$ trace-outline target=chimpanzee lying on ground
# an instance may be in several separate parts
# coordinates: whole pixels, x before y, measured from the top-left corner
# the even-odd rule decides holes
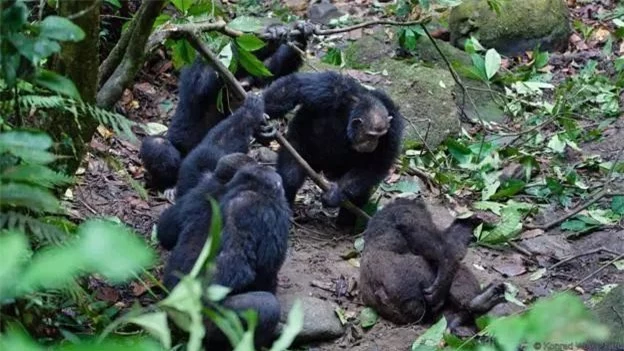
[[[251,163],[241,167],[224,187],[220,200],[223,225],[221,246],[216,261],[216,271],[210,282],[231,288],[231,295],[223,302],[224,306],[231,308],[239,312],[251,308],[259,312],[259,323],[256,332],[256,343],[265,344],[270,340],[279,321],[279,304],[274,295],[277,285],[277,275],[286,255],[289,226],[290,210],[284,194],[281,178],[271,167]],[[212,215],[211,206],[207,198],[202,199],[200,192],[201,184],[184,197],[184,201],[190,204],[184,213],[184,225],[178,240],[165,267],[164,283],[167,288],[171,289],[178,283],[180,274],[188,274],[197,259],[209,232]],[[226,339],[211,326],[211,332],[206,339],[210,344],[221,343]],[[202,182],[211,180],[206,178]]]
[[[281,118],[298,105],[302,106],[288,126],[287,139],[306,161],[317,171],[323,171],[328,178],[336,181],[322,199],[325,206],[336,207],[347,198],[360,207],[366,203],[372,190],[386,177],[400,150],[403,125],[402,117],[392,100],[382,91],[366,89],[352,78],[333,72],[299,73],[280,78],[271,84],[264,92],[266,113],[272,118]],[[296,194],[306,178],[306,172],[286,149],[281,149],[279,155],[277,169],[283,180],[287,200],[292,204]],[[338,225],[353,225],[355,216],[341,208],[338,219]]]
[[[202,139],[210,129],[229,114],[229,112],[219,112],[217,98],[225,84],[212,67],[197,59],[191,66],[182,70],[179,85],[179,102],[175,113],[171,121],[166,137],[158,136],[147,136],[141,145],[140,156],[147,172],[148,185],[159,190],[163,190],[173,187],[176,183],[180,164],[186,156]],[[238,79],[242,79],[246,87],[263,86],[275,78],[295,72],[302,65],[302,59],[298,52],[285,42],[289,29],[281,24],[267,27],[266,33],[269,37],[267,46],[253,53],[263,61],[273,76],[268,78],[259,78],[253,77],[241,67],[236,75]],[[304,50],[314,27],[308,23],[300,22],[296,26],[300,34],[293,38],[295,45]],[[223,111],[230,111],[229,103],[236,100],[232,95],[224,99]]]
[[[460,262],[463,258],[474,227],[469,220],[456,219],[450,227],[443,232],[438,230],[432,220],[423,200],[397,199],[372,217],[364,234],[365,246],[362,256],[360,274],[360,289],[363,302],[372,307],[383,317],[393,322],[403,324],[429,320],[441,311],[446,314],[451,330],[474,321],[474,316],[485,313],[504,299],[504,288],[503,284],[491,285],[482,291],[477,280],[470,270]]]

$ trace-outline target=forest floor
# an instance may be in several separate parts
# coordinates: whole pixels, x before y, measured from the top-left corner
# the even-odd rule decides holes
[[[573,289],[585,299],[590,299],[608,285],[624,281],[624,271],[613,265],[598,271],[614,255],[597,249],[606,248],[614,252],[624,252],[624,230],[621,224],[584,235],[574,241],[567,238],[558,228],[547,232],[528,231],[515,243],[525,249],[472,247],[465,259],[483,285],[495,280],[507,282],[518,289],[517,299],[526,302],[578,285]],[[295,210],[295,224],[292,229],[288,256],[280,275],[279,292],[284,293],[316,297],[333,302],[340,307],[348,318],[357,316],[363,307],[357,293],[358,259],[349,259],[348,253],[354,250],[354,236],[334,228],[332,215],[321,208],[319,198],[320,190],[309,182],[300,193]],[[79,217],[116,216],[139,232],[162,256],[155,272],[159,279],[167,253],[160,250],[153,236],[154,225],[160,213],[171,204],[159,194],[145,191],[142,186],[143,171],[138,155],[138,146],[111,135],[107,130],[101,128],[91,143],[91,152],[73,194],[75,215]],[[131,119],[140,122],[159,122],[167,125],[176,105],[177,79],[171,64],[167,59],[153,59],[144,69],[131,90],[126,91],[121,105]],[[368,331],[350,323],[343,338],[310,346],[309,350],[407,350],[426,327],[416,325],[398,326],[381,320]],[[601,154],[604,159],[613,159],[614,153],[624,145],[624,122],[621,118],[603,140],[582,147],[585,154]],[[136,283],[117,290],[103,284],[97,292],[102,299],[118,306],[128,306],[138,298],[145,298],[145,290]],[[521,307],[507,303],[496,308],[494,314],[508,313]],[[580,256],[553,269],[543,270],[564,259],[576,255]],[[580,8],[573,8],[574,17],[582,19],[587,11]],[[571,44],[571,49],[578,53],[578,45]]]

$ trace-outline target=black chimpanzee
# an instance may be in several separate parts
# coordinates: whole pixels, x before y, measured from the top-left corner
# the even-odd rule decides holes
[[[328,178],[336,181],[322,199],[325,206],[336,207],[344,200],[348,199],[358,206],[363,206],[368,199],[373,188],[386,177],[400,150],[403,127],[402,117],[394,103],[383,91],[366,89],[354,79],[335,72],[323,72],[319,73],[296,73],[276,80],[264,91],[265,109],[270,118],[281,118],[296,106],[302,105],[288,126],[287,139],[306,161],[317,171],[323,171]],[[304,182],[306,175],[305,171],[286,150],[280,150],[277,169],[283,180],[287,199],[292,204],[298,190]],[[353,225],[355,216],[341,208],[338,219],[338,225]]]
[[[474,316],[485,313],[504,300],[504,285],[494,284],[481,291],[479,283],[471,271],[460,262],[463,258],[475,224],[471,219],[456,219],[443,233],[436,227],[423,201],[400,198],[386,206],[374,215],[364,233],[365,247],[362,255],[360,275],[360,290],[363,302],[372,307],[383,317],[396,323],[411,323],[429,320],[442,310],[448,318],[451,330],[474,322]]]
[[[199,57],[191,66],[183,69],[180,76],[178,105],[169,127],[166,137],[158,136],[151,136],[144,138],[139,155],[147,172],[148,185],[159,190],[171,188],[176,184],[180,164],[186,156],[202,139],[211,128],[227,116],[230,112],[219,112],[217,98],[225,83],[212,66],[205,64]],[[264,37],[269,38],[266,46],[255,52],[256,56],[262,60],[274,76],[267,78],[257,78],[252,76],[242,68],[236,73],[236,77],[241,80],[246,88],[260,87],[268,83],[273,79],[295,72],[302,65],[302,59],[299,53],[284,41],[293,39],[293,44],[305,51],[307,40],[315,28],[308,23],[298,22],[295,27],[299,34],[292,38],[287,38],[290,29],[283,25],[273,25],[268,27]],[[230,111],[230,103],[237,100],[232,96],[224,99],[223,110]]]
[[[166,209],[160,216],[157,226],[157,236],[161,246],[167,250],[171,250],[175,245],[186,221],[186,213],[192,213],[197,203],[205,200],[206,196],[210,196],[218,202],[226,189],[225,184],[230,181],[238,169],[246,165],[254,162],[253,158],[243,153],[233,153],[224,156],[219,159],[216,167],[213,173],[208,172],[200,179],[199,183],[184,196],[178,199],[175,204]]]
[[[279,174],[270,167],[256,164],[248,164],[239,169],[230,182],[225,185],[226,189],[220,200],[221,211],[223,218],[222,242],[216,260],[216,270],[212,278],[212,282],[232,289],[231,296],[224,301],[224,305],[240,312],[250,308],[258,311],[260,322],[256,331],[256,342],[265,343],[269,341],[279,320],[279,304],[274,296],[277,286],[277,275],[286,255],[290,213]],[[212,213],[211,206],[207,199],[198,198],[185,211],[185,225],[165,267],[164,283],[167,288],[171,289],[179,282],[178,274],[188,274],[197,259],[209,232]],[[208,335],[207,339],[224,340],[216,335]],[[184,198],[193,196],[197,187]]]
[[[264,103],[261,97],[257,95],[248,94],[242,106],[226,119],[220,122],[206,134],[198,146],[194,148],[182,162],[176,187],[176,199],[180,198],[199,183],[200,179],[214,170],[218,162],[223,156],[233,153],[247,153],[253,135],[260,130],[264,122]]]

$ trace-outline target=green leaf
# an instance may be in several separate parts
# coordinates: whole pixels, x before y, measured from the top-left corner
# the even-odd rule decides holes
[[[474,208],[478,210],[488,210],[499,216],[501,215],[501,210],[505,207],[501,203],[489,201],[478,201],[473,203],[473,208]]]
[[[515,179],[509,179],[500,186],[499,190],[490,197],[490,199],[495,200],[510,197],[518,193],[523,190],[525,186],[525,182],[521,180]]]
[[[492,78],[499,70],[501,66],[501,62],[502,62],[500,54],[494,49],[489,49],[485,55],[485,70],[488,80]]]
[[[447,139],[445,143],[447,147],[449,152],[457,162],[461,165],[469,163],[472,159],[472,153],[470,149],[456,140],[452,139]]]
[[[416,339],[411,348],[412,351],[432,351],[436,350],[443,338],[444,332],[447,326],[447,321],[443,316],[441,319],[429,328],[426,332]]]
[[[105,2],[110,4],[115,7],[119,9],[120,7],[121,9],[121,2],[120,4],[119,0],[105,0]]]
[[[67,18],[52,15],[47,17],[40,23],[40,36],[60,41],[71,41],[75,42],[83,40],[85,36],[84,31]]]
[[[431,3],[430,5],[430,0],[418,0],[419,5],[420,5],[423,10],[428,11],[430,9]]]
[[[232,72],[236,73],[236,62],[232,60],[233,58],[233,54],[232,45],[233,44],[229,43],[228,44],[224,46],[218,55],[219,60]],[[219,98],[218,101],[222,101]]]
[[[228,27],[235,30],[245,32],[255,32],[260,30],[264,28],[264,22],[260,19],[256,17],[244,16],[239,16],[233,20],[228,23]]]
[[[186,14],[186,12],[190,6],[193,2],[193,0],[171,0],[171,2],[177,10],[181,12],[182,14]]]
[[[544,52],[540,51],[535,51],[534,64],[533,64],[535,68],[540,69],[544,67],[548,64],[549,58],[549,53],[545,51]]]
[[[253,34],[246,33],[236,38],[236,43],[242,48],[247,51],[252,52],[258,50],[266,45],[264,42]]]
[[[616,213],[620,215],[624,215],[624,196],[615,196],[612,198],[611,205],[611,209]]]
[[[283,351],[287,349],[291,345],[295,338],[300,332],[303,328],[304,318],[303,308],[301,302],[297,299],[293,304],[293,305],[288,315],[286,325],[285,325],[279,338],[275,341],[270,350],[271,351]]]
[[[485,243],[496,244],[505,242],[514,237],[522,230],[522,216],[518,209],[511,207],[506,207],[501,212],[501,219],[494,229],[490,230],[483,230],[479,238],[479,241]]]
[[[9,33],[7,36],[8,40],[20,53],[22,55],[34,64],[36,64],[55,53],[59,52],[61,48],[58,42],[49,39],[44,37],[32,38],[27,36],[22,33]]]
[[[377,323],[379,317],[378,316],[377,312],[373,309],[369,307],[365,307],[361,312],[359,317],[362,328],[369,328],[373,326]]]
[[[4,262],[0,266],[0,301],[4,300],[12,296],[12,292],[15,282],[22,280],[21,267],[27,260],[29,256],[29,251],[28,242],[25,235],[19,232],[10,232],[5,230],[0,232],[0,256]]]
[[[475,53],[471,55],[471,58],[472,62],[477,74],[481,80],[488,81],[489,79],[487,75],[484,58],[480,55]]]
[[[58,74],[54,72],[40,69],[35,77],[33,82],[38,85],[46,88],[52,91],[69,97],[77,100],[81,100],[80,94],[77,89],[73,82],[69,79]]]
[[[82,271],[86,270],[85,259],[84,255],[78,250],[74,244],[69,246],[55,247],[44,250],[40,250],[32,259],[30,263],[23,273],[19,281],[17,288],[17,293],[22,294],[50,289],[57,289],[66,286],[79,276]]]
[[[329,48],[327,52],[321,59],[322,62],[337,66],[343,66],[344,61],[343,58],[343,54],[341,50],[337,48]]]
[[[2,173],[0,175],[0,179],[4,181],[13,182],[29,183],[33,185],[38,185],[42,187],[51,188],[61,185],[66,185],[73,182],[73,178],[67,176],[56,172],[46,166],[38,165],[19,165],[7,169]]]
[[[25,208],[40,213],[46,212],[51,213],[56,213],[60,211],[60,204],[57,198],[50,192],[39,187],[17,183],[9,183],[0,185],[0,194],[1,204],[4,206],[12,206]]]
[[[269,77],[273,75],[264,65],[262,61],[261,61],[249,52],[238,46],[236,46],[236,51],[238,55],[239,61],[243,68],[250,74],[257,77]]]
[[[230,288],[216,284],[211,284],[207,289],[207,299],[211,301],[217,302],[222,300],[228,295],[231,290]]]
[[[167,319],[167,314],[164,312],[153,312],[155,313],[150,313],[131,318],[127,321],[140,326],[161,342],[162,346],[166,349],[171,349],[171,332],[168,326]]]
[[[168,129],[169,128],[165,125],[160,123],[151,122],[147,122],[143,127],[143,129],[147,134],[152,136],[157,135],[161,135],[165,133]]]
[[[173,63],[175,68],[178,69],[190,63],[194,60],[196,56],[196,52],[194,48],[185,40],[180,40],[175,42],[172,46]]]
[[[101,274],[113,282],[119,282],[133,277],[144,269],[149,267],[154,261],[155,255],[142,239],[126,227],[104,220],[92,220],[82,224],[77,231],[80,237],[78,246],[81,254],[85,256],[87,265],[90,270]]]
[[[565,149],[566,143],[559,135],[560,134],[556,134],[551,137],[551,138],[547,145],[550,149],[557,153],[563,153]]]
[[[381,187],[384,191],[388,192],[411,193],[419,193],[421,189],[418,183],[414,181],[410,180],[402,180],[394,184],[382,183]]]
[[[10,31],[17,31],[21,30],[23,25],[27,24],[28,9],[24,1],[16,1],[13,5],[7,8],[3,7],[0,18],[0,24],[1,22],[0,29],[3,33]]]

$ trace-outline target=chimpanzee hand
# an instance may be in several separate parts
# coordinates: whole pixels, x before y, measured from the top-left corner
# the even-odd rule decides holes
[[[269,120],[269,118],[265,113],[264,117],[264,121],[261,125],[258,131],[253,135],[259,143],[263,145],[268,145],[270,141],[274,140],[278,131],[278,122]]]
[[[309,38],[313,35],[316,29],[316,25],[308,21],[296,21],[294,27],[294,29],[298,31],[299,33],[290,37],[297,45],[301,47],[305,47]]]
[[[263,37],[267,40],[281,42],[286,40],[288,35],[290,31],[287,25],[281,24],[272,24],[265,29]]]
[[[337,184],[333,182],[329,183],[330,188],[323,194],[321,199],[324,206],[329,207],[338,207],[345,198]]]

